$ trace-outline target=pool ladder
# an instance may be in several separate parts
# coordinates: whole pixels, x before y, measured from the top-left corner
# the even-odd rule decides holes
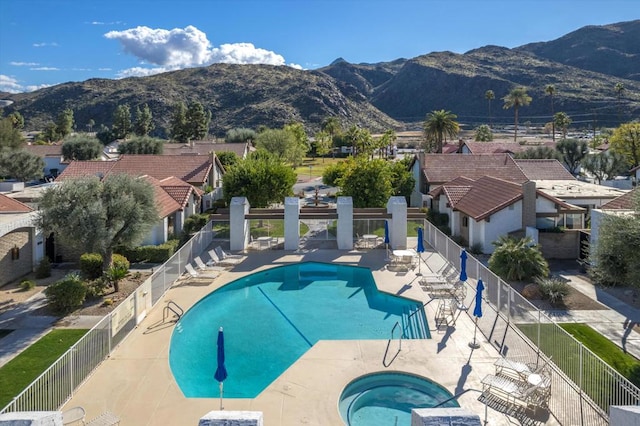
[[[407,328],[411,329],[410,325],[413,318],[415,314],[420,312],[424,314],[424,308],[435,299],[431,299],[424,304],[419,308],[417,308],[407,316],[406,320],[401,321],[396,321],[391,331],[391,336],[388,341],[387,348],[383,360],[383,364],[385,367],[389,367],[398,354],[402,348],[402,339],[407,337],[406,332]],[[387,365],[386,360],[389,349],[391,343],[394,339],[395,332],[398,327],[400,328],[399,343],[398,351]],[[423,324],[416,324],[417,329],[418,327],[418,332],[424,333],[425,336],[424,330],[419,330]]]
[[[163,310],[163,323],[168,316],[171,311],[177,317],[178,321],[184,313],[184,311],[178,304],[171,300],[169,300]]]

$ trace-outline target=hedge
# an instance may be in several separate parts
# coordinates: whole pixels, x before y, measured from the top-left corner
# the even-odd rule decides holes
[[[137,263],[141,262],[158,263],[163,263],[169,259],[174,254],[177,249],[179,244],[179,240],[170,240],[165,243],[156,246],[154,245],[143,246],[131,248],[120,248],[117,250],[132,262]]]

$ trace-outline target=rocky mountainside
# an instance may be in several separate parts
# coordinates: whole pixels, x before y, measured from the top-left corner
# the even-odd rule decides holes
[[[146,102],[153,112],[157,135],[165,136],[172,107],[177,101],[199,101],[212,112],[210,134],[221,135],[233,127],[279,127],[291,121],[302,121],[309,132],[317,130],[325,116],[338,116],[345,127],[358,124],[375,132],[390,128],[398,130],[418,129],[426,114],[435,109],[451,110],[468,128],[489,122],[489,107],[494,124],[511,125],[513,110],[503,110],[503,97],[515,86],[525,86],[533,99],[530,106],[520,109],[521,123],[543,124],[551,120],[551,98],[544,93],[547,85],[555,85],[554,110],[568,112],[575,124],[585,126],[609,126],[640,117],[640,65],[638,61],[640,49],[640,20],[597,27],[585,27],[551,42],[535,43],[512,49],[488,45],[465,53],[437,52],[413,58],[370,64],[351,64],[340,58],[328,66],[314,71],[305,71],[283,66],[214,64],[208,67],[188,69],[145,77],[116,80],[94,79],[76,83],[67,83],[28,93],[0,94],[0,98],[15,101],[3,109],[5,115],[17,109],[24,116],[28,130],[41,129],[66,107],[73,110],[78,130],[83,130],[91,118],[97,125],[110,125],[116,105],[128,103],[132,110]],[[617,83],[622,83],[625,89],[619,100],[614,88]],[[485,97],[486,90],[494,90],[495,98],[490,104]]]

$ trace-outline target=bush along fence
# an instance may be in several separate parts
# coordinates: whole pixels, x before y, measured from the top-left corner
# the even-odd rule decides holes
[[[468,290],[464,305],[474,307],[476,279],[482,279],[485,289],[483,293],[484,298],[483,315],[477,322],[478,329],[490,344],[496,348],[502,356],[522,362],[534,364],[547,363],[551,366],[552,376],[551,397],[547,407],[560,424],[585,425],[601,425],[609,423],[609,410],[612,405],[640,405],[640,389],[616,371],[572,336],[474,257],[468,254],[466,266]],[[432,224],[425,221],[424,241],[442,255],[448,263],[459,268],[462,248]],[[468,316],[474,310],[469,309]]]
[[[177,251],[126,299],[112,312],[106,316],[53,364],[7,405],[0,413],[20,411],[55,411],[73,396],[75,389],[83,383],[91,373],[112,351],[143,319],[185,269],[185,265],[190,262],[207,248],[213,240],[212,222],[209,222]]]

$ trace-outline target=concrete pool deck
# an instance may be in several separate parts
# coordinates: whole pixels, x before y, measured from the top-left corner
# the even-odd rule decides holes
[[[279,265],[309,261],[327,262],[366,267],[370,269],[380,290],[425,302],[430,298],[418,285],[416,271],[396,272],[386,269],[385,250],[374,249],[365,251],[312,250],[305,252],[270,250],[250,253],[245,261],[213,280],[187,279],[177,281],[150,312],[140,325],[128,336],[79,388],[63,408],[83,406],[89,420],[108,410],[120,417],[122,425],[197,425],[200,418],[207,413],[220,407],[220,398],[185,398],[171,374],[168,360],[170,339],[175,324],[162,324],[163,307],[171,300],[186,310],[203,297],[220,287],[247,274]],[[224,410],[262,411],[265,425],[344,425],[338,410],[338,400],[343,389],[351,381],[364,374],[381,371],[402,371],[426,377],[440,384],[453,394],[469,388],[480,390],[482,377],[495,372],[494,362],[500,355],[478,332],[477,339],[481,347],[472,350],[468,343],[473,340],[474,323],[467,313],[460,312],[455,325],[436,329],[434,320],[436,303],[426,305],[426,313],[432,338],[427,340],[402,340],[402,350],[398,351],[399,340],[320,341],[254,399],[224,399]],[[485,405],[478,400],[479,392],[471,391],[459,397],[459,405],[485,420]],[[423,253],[423,269],[438,270],[444,263],[444,259],[432,250]],[[511,425],[516,420],[489,408],[486,413],[489,425]],[[558,424],[551,418],[546,424]],[[215,358],[215,347],[210,351]]]

